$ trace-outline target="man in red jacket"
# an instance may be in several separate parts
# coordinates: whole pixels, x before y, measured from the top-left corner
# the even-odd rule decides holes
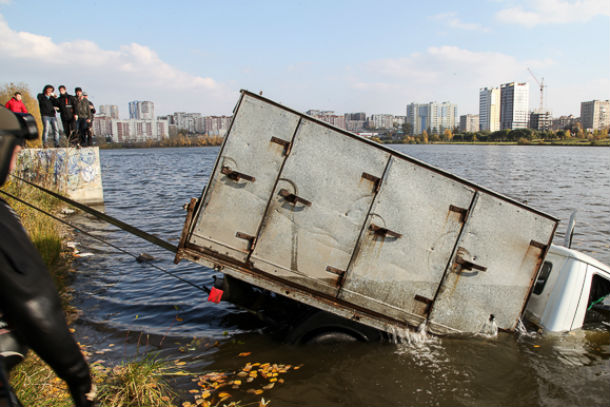
[[[28,112],[22,100],[22,96],[20,92],[16,92],[12,98],[7,102],[5,106],[10,110],[13,112],[18,113],[28,113]]]

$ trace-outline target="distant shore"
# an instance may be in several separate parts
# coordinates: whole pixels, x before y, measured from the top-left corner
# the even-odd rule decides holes
[[[549,141],[543,140],[534,140],[526,142],[508,141],[505,142],[499,141],[432,141],[427,143],[419,142],[410,142],[388,141],[376,139],[369,139],[382,144],[392,144],[445,145],[478,145],[513,146],[517,145],[538,146],[546,146],[595,147],[610,147],[610,139],[594,140],[583,139],[565,140],[553,140]],[[99,149],[122,149],[184,147],[216,147],[222,144],[223,138],[217,137],[212,140],[194,140],[190,142],[171,142],[171,140],[166,140],[155,142],[150,141],[146,142],[132,143],[103,143],[99,144]]]

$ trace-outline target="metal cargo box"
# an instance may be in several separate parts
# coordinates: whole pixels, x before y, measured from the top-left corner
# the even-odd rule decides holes
[[[215,268],[241,280],[308,304],[386,331],[426,323],[433,333],[478,332],[492,315],[499,328],[513,331],[523,310],[538,269],[551,242],[557,223],[552,217],[407,156],[243,90],[232,123],[202,197],[191,205],[177,256]]]

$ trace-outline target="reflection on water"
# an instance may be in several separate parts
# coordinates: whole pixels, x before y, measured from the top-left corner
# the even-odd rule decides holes
[[[492,335],[464,336],[441,338],[428,336],[423,328],[418,332],[394,332],[392,344],[369,344],[357,343],[295,347],[276,339],[256,317],[231,305],[208,303],[205,294],[151,268],[149,262],[137,263],[134,258],[80,235],[77,249],[95,254],[77,260],[76,304],[83,312],[77,327],[77,336],[93,346],[93,354],[108,360],[119,360],[140,351],[157,350],[165,358],[186,360],[193,371],[233,371],[249,361],[304,365],[302,369],[285,375],[286,382],[263,395],[275,405],[573,405],[610,405],[609,335],[607,329],[550,335],[527,333],[493,335],[493,325],[481,320],[482,328]],[[532,147],[526,146],[400,146],[394,148],[561,219],[555,243],[563,242],[563,231],[572,210],[579,210],[573,247],[609,264],[610,208],[610,155],[607,148]],[[214,163],[219,148],[164,149],[101,151],[101,157],[106,213],[176,244],[186,215],[182,207],[192,197],[200,196]],[[72,218],[90,231],[135,254],[147,253],[155,257],[154,264],[197,284],[211,285],[213,271],[186,261],[174,266],[172,254],[87,216]],[[257,398],[245,392],[236,392],[233,397],[249,402]],[[253,352],[248,360],[235,356],[243,352]],[[178,379],[178,386],[189,386]]]

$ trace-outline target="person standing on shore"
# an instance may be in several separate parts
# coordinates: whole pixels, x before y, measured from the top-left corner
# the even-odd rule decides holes
[[[81,88],[77,87],[75,90],[74,112],[75,116],[74,116],[76,123],[76,127],[79,139],[78,146],[85,145],[86,141],[87,134],[87,130],[91,122],[91,117],[92,117],[90,105],[88,100],[84,96]]]
[[[88,146],[92,146],[93,126],[94,116],[96,112],[96,110],[93,103],[88,99],[88,95],[87,92],[83,92],[84,97],[89,103],[91,114],[91,119],[88,126],[87,130],[87,134],[86,145]]]
[[[7,102],[5,106],[10,110],[13,112],[18,113],[28,113],[26,108],[25,105],[22,100],[22,96],[20,92],[16,92],[12,98]]]
[[[89,367],[79,347],[67,326],[60,299],[51,276],[45,265],[41,256],[26,233],[18,216],[6,201],[0,198],[0,378],[6,378],[4,368],[9,370],[22,360],[29,347],[39,355],[67,384],[76,407],[91,407],[95,405],[96,389],[91,377]],[[36,139],[39,134],[33,117],[27,114],[21,117],[0,106],[0,186],[4,184],[9,174],[16,167],[17,155],[26,139]],[[22,405],[14,401],[14,394],[9,394],[9,405]],[[7,394],[8,383],[0,383],[3,395]],[[4,398],[0,398],[0,405],[7,405]]]
[[[60,108],[54,93],[54,87],[51,85],[46,85],[43,90],[43,92],[37,95],[43,127],[42,141],[43,147],[45,147],[50,132],[53,132],[54,147],[59,147],[59,132],[56,114],[56,108]]]
[[[60,115],[64,132],[65,135],[70,145],[76,144],[75,137],[73,133],[75,132],[74,105],[74,97],[68,94],[64,85],[60,85],[58,89],[59,89],[60,95],[58,99]]]

